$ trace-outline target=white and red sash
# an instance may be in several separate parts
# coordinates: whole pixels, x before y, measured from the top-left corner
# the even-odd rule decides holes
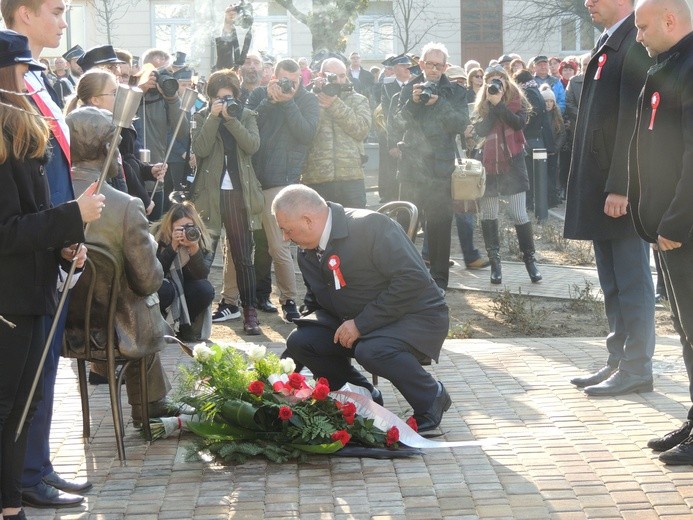
[[[24,77],[26,86],[33,100],[41,114],[48,118],[48,123],[52,133],[63,152],[69,164],[71,165],[69,130],[61,110],[55,103],[46,89],[41,76],[31,72],[27,72]]]

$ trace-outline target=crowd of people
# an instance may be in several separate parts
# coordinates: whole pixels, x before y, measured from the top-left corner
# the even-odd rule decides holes
[[[500,198],[506,200],[530,281],[540,282],[530,213],[535,200],[532,149],[547,149],[549,206],[566,203],[565,237],[592,241],[610,328],[607,362],[598,372],[570,381],[589,395],[610,396],[653,389],[654,291],[649,268],[649,242],[656,244],[689,378],[693,379],[689,237],[693,229],[690,204],[693,79],[691,15],[685,0],[585,1],[591,17],[604,31],[592,53],[571,57],[503,55],[489,63],[450,64],[445,44],[427,43],[419,55],[386,56],[381,67],[363,69],[360,54],[320,53],[312,59],[276,59],[267,53],[239,48],[235,7],[226,8],[214,72],[206,80],[191,69],[185,55],[152,48],[139,57],[105,44],[85,50],[77,45],[52,62],[40,58],[44,48],[57,48],[64,27],[64,0],[0,0],[7,31],[0,31],[0,168],[4,171],[0,222],[3,292],[0,296],[0,447],[2,520],[26,519],[22,506],[61,507],[79,504],[90,482],[65,480],[52,468],[48,446],[55,380],[63,335],[69,348],[79,348],[81,287],[79,278],[65,312],[55,318],[58,287],[71,262],[83,267],[90,243],[111,251],[122,268],[116,325],[119,343],[147,366],[150,417],[167,413],[170,384],[158,358],[171,324],[181,341],[208,339],[211,323],[241,318],[245,335],[263,334],[258,311],[273,313],[271,263],[282,317],[298,327],[288,336],[286,354],[337,390],[347,383],[363,387],[381,405],[383,395],[351,365],[354,358],[371,373],[389,379],[410,404],[420,432],[437,428],[452,402],[448,391],[421,366],[438,359],[448,328],[447,291],[453,216],[467,269],[490,268],[490,284],[502,284],[498,215]],[[365,147],[368,138],[379,142],[379,193],[381,201],[407,200],[417,205],[424,234],[423,251],[418,251],[396,221],[366,209]],[[482,161],[488,175],[485,195],[477,203],[487,258],[474,247],[475,208],[452,201],[450,178],[460,154]],[[683,427],[649,443],[666,464],[693,464],[693,407]],[[134,125],[122,129],[111,121],[119,85],[138,86],[144,93]],[[16,441],[14,437],[54,317],[58,325],[27,420]],[[223,237],[223,288],[213,313],[214,289],[207,276]],[[134,424],[141,423],[139,378],[133,369],[125,378]],[[116,132],[121,140],[100,194],[94,189]],[[296,243],[305,292],[297,286],[290,242]],[[108,380],[105,367],[93,363],[88,377],[94,385]]]

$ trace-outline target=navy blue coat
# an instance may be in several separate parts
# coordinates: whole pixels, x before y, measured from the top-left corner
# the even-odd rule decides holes
[[[431,277],[419,253],[399,225],[387,216],[367,210],[347,209],[336,203],[328,203],[332,210],[332,227],[328,244],[319,262],[313,250],[299,252],[298,261],[307,289],[305,304],[311,311],[322,310],[335,319],[331,326],[353,318],[362,337],[393,337],[405,342],[437,361],[448,327],[448,309],[441,291]],[[327,264],[332,257],[337,257],[346,286],[335,290],[334,273]]]
[[[588,65],[581,94],[574,138],[570,172],[568,181],[564,236],[570,239],[593,240],[607,240],[637,236],[631,216],[627,214],[618,218],[609,217],[604,212],[605,199],[611,193],[627,196],[628,172],[628,148],[635,126],[635,115],[638,96],[645,81],[647,71],[652,62],[642,45],[636,42],[636,29],[632,13],[595,53]],[[595,79],[601,56],[605,56],[606,60],[600,73],[600,79]]]

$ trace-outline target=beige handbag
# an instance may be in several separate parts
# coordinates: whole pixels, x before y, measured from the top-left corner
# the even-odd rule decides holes
[[[452,174],[451,187],[452,199],[455,201],[473,201],[482,197],[485,193],[486,173],[481,161],[460,156],[456,150],[457,162],[455,169]]]

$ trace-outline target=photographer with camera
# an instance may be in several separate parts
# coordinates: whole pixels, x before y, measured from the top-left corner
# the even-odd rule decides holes
[[[150,157],[144,162],[158,163],[162,162],[166,154],[170,134],[172,135],[178,122],[181,106],[180,99],[178,95],[178,82],[167,68],[171,60],[168,53],[159,49],[149,49],[143,54],[142,59],[143,68],[140,74],[148,74],[146,81],[142,78],[139,82],[139,86],[145,94],[137,113],[138,117],[134,123],[142,148],[150,151]],[[163,198],[163,189],[164,183],[160,183],[160,191],[151,195],[155,205],[154,210],[149,216],[152,221],[158,220],[161,216],[164,205]],[[189,122],[184,118],[177,135],[171,138],[183,138],[189,134]],[[155,183],[148,181],[146,185],[149,190],[153,189]]]
[[[413,79],[402,88],[399,103],[399,112],[394,118],[403,120],[397,124],[405,128],[400,148],[402,156],[399,162],[399,180],[402,185],[402,199],[411,201],[416,205],[425,224],[429,250],[431,276],[440,288],[445,290],[448,286],[451,239],[451,228],[453,213],[451,190],[451,177],[455,167],[456,134],[463,134],[469,122],[468,110],[464,92],[451,83],[444,73],[447,67],[448,50],[441,43],[429,43],[423,47],[419,64],[423,73]]]
[[[353,87],[348,82],[346,65],[338,58],[328,58],[321,63],[320,76],[313,81],[313,92],[316,96],[320,107],[317,133],[310,149],[301,178],[301,182],[311,187],[327,200],[352,208],[366,208],[366,195],[362,162],[364,140],[368,134],[371,123],[371,114],[368,99],[364,96],[353,91]]]
[[[257,111],[260,137],[260,148],[253,158],[253,165],[263,190],[265,205],[262,217],[262,225],[267,236],[269,252],[275,264],[275,270],[284,320],[291,321],[299,317],[296,301],[298,294],[296,279],[289,241],[284,239],[283,234],[270,211],[272,202],[277,193],[285,186],[298,183],[310,148],[316,135],[320,108],[316,96],[305,89],[302,84],[300,68],[296,60],[286,59],[277,63],[273,78],[267,87],[259,87],[252,92],[248,102],[250,108]]]
[[[535,251],[532,224],[527,213],[525,192],[529,189],[529,180],[524,156],[526,140],[523,132],[532,106],[521,90],[501,65],[495,65],[486,69],[481,94],[477,99],[474,112],[475,118],[474,128],[478,136],[485,138],[482,151],[482,159],[487,175],[485,195],[480,199],[481,221],[484,240],[491,266],[490,283],[502,284],[499,231],[498,226],[499,196],[503,196],[508,199],[510,215],[514,222],[520,248],[526,269],[533,284],[543,279],[535,264]]]
[[[230,70],[221,70],[211,74],[207,87],[207,94],[210,101],[209,107],[193,115],[196,123],[192,139],[192,148],[197,160],[197,172],[192,188],[192,199],[214,238],[210,250],[214,252],[223,225],[226,233],[227,251],[225,262],[233,262],[243,311],[244,332],[251,335],[260,335],[256,306],[256,282],[253,261],[253,230],[260,229],[264,200],[261,186],[255,175],[251,157],[260,147],[260,136],[258,131],[255,112],[247,109],[239,102],[240,84],[237,74]]]
[[[174,203],[153,230],[158,244],[157,257],[163,268],[164,279],[158,291],[161,312],[165,316],[169,306],[173,320],[179,323],[177,337],[183,341],[198,341],[202,339],[201,334],[203,312],[210,306],[214,298],[214,289],[208,278],[214,254],[209,249],[212,241],[193,204],[187,200],[181,203]]]

